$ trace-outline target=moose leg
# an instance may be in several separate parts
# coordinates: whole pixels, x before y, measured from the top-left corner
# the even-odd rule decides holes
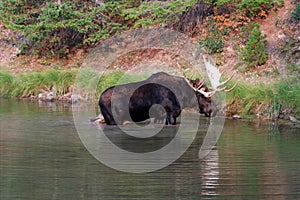
[[[159,124],[163,124],[165,120],[165,118],[163,117],[157,117],[159,118],[154,118],[154,123]]]
[[[116,125],[117,124],[114,119],[112,115],[110,114],[105,114],[104,117],[105,121],[107,125]]]
[[[110,106],[108,110],[107,107],[101,106],[100,106],[102,114],[107,125],[116,125],[116,123],[112,114]]]
[[[169,113],[167,114],[166,125],[176,125],[176,117],[171,114],[173,113]]]

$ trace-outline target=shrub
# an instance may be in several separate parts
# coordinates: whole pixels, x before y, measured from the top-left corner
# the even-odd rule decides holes
[[[220,6],[231,3],[237,2],[237,0],[206,0],[205,2],[209,4],[215,5],[216,6]]]
[[[294,10],[291,15],[293,16],[291,17],[298,21],[300,20],[300,2],[297,2]]]
[[[53,54],[57,54],[62,57],[71,52],[73,47],[80,47],[86,44],[93,44],[98,41],[106,38],[124,27],[120,24],[113,21],[102,12],[109,9],[107,7],[97,6],[98,5],[90,6],[80,1],[66,1],[62,4],[50,2],[28,1],[32,3],[28,5],[27,1],[23,0],[4,0],[0,2],[0,18],[8,28],[19,31],[20,33],[24,34],[26,43],[20,48],[26,51],[31,50],[29,53],[35,53],[39,55]]]
[[[4,23],[7,28],[18,31],[24,38],[19,48],[24,53],[32,53],[40,56],[56,54],[63,58],[70,53],[75,48],[81,47],[85,45],[91,45],[101,40],[109,37],[119,31],[126,29],[130,26],[148,27],[157,24],[164,26],[179,20],[178,16],[195,4],[198,0],[187,0],[183,1],[179,0],[169,1],[140,1],[136,0],[122,1],[104,1],[100,4],[95,3],[95,1],[68,0],[64,0],[62,4],[51,1],[33,0],[29,1],[25,0],[2,0],[0,3],[0,20]]]
[[[202,38],[200,38],[199,42],[204,48],[208,53],[215,53],[222,52],[223,46],[224,48],[224,43],[222,35],[216,24],[211,20],[207,23],[209,24],[209,29],[206,37]]]
[[[151,26],[155,24],[160,24],[161,26],[165,26],[171,23],[176,23],[179,19],[177,14],[181,14],[196,3],[197,3],[197,0],[184,0],[186,1],[178,0],[172,1],[143,1],[138,7],[134,7],[126,9],[122,9],[121,15],[125,18],[125,20],[133,22],[134,26],[141,27],[147,27]]]
[[[237,9],[241,12],[245,13],[248,17],[256,17],[261,11],[265,11],[268,10],[273,7],[276,6],[280,5],[284,3],[284,0],[206,0],[206,3],[208,3],[214,6],[219,7],[225,5],[225,6],[230,4],[233,5],[237,6]]]
[[[238,6],[240,9],[245,11],[248,16],[256,16],[260,11],[269,9],[273,7],[274,0],[242,0],[241,3],[238,4]]]
[[[266,35],[262,35],[261,31],[259,30],[260,26],[257,22],[253,29],[248,38],[246,45],[242,50],[242,59],[247,65],[247,66],[251,68],[255,66],[258,66],[263,64],[267,61],[268,57],[267,52],[266,54],[265,49],[266,39],[265,41]]]

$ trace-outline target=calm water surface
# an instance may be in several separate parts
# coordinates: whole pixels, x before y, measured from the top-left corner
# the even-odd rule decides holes
[[[198,159],[199,146],[203,137],[201,132],[205,132],[205,121],[194,142],[185,154],[178,161],[163,169],[155,172],[143,174],[131,174],[116,171],[103,165],[90,155],[81,142],[75,128],[71,108],[67,105],[45,104],[8,100],[0,100],[0,200],[19,199],[99,199],[103,200],[114,199],[162,199],[167,200],[184,199],[300,199],[300,129],[293,125],[274,125],[267,123],[234,121],[230,120],[226,121],[223,132],[216,148],[203,160]],[[142,145],[136,145],[136,141],[115,138],[115,142],[126,146],[133,151],[144,152],[146,148],[161,147],[173,136],[155,138]],[[89,127],[94,126],[87,120],[81,122],[83,126]],[[79,108],[73,112],[81,112]],[[112,133],[117,131],[112,128]]]

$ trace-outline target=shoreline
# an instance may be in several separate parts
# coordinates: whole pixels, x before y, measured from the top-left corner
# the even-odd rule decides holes
[[[60,108],[67,109],[72,109],[73,106],[77,107],[82,107],[86,108],[86,105],[90,105],[93,103],[89,100],[90,101],[84,101],[72,102],[59,100],[49,101],[42,101],[37,99],[29,98],[6,98],[0,97],[0,101],[15,101],[28,102],[36,104],[40,107],[45,108],[53,108],[53,106],[60,110],[62,109]],[[223,117],[227,120],[231,120],[239,122],[239,121],[252,123],[256,123],[265,125],[269,125],[271,127],[282,126],[295,127],[299,127],[300,129],[300,121],[293,117],[291,117],[288,119],[276,119],[266,118],[251,116],[243,117],[229,116],[225,116]],[[95,122],[90,120],[98,118],[96,117],[98,116],[90,116],[92,117],[88,120],[92,123],[97,123]],[[100,114],[100,111],[98,107],[98,105],[94,105],[99,110],[97,110]]]
[[[90,69],[81,74],[74,70],[56,70],[52,69],[41,72],[22,73],[17,75],[13,75],[8,72],[0,70],[0,97],[11,98],[25,99],[48,102],[53,102],[51,101],[74,103],[82,101],[86,102],[92,99],[97,99],[103,90],[111,86],[118,84],[118,80],[125,75],[124,71],[113,71],[106,75],[101,77],[101,80],[97,79],[98,74],[94,71]],[[297,98],[300,94],[300,83],[292,80],[283,80],[270,84],[261,83],[256,85],[243,82],[238,82],[238,86],[232,91],[226,94],[226,116],[234,118],[258,118],[275,120],[278,119],[284,119],[288,120],[291,118],[298,120],[300,115],[300,102]],[[131,82],[138,80],[143,80],[145,75],[141,76],[136,75],[131,77],[127,77],[126,81]],[[77,94],[72,93],[75,82],[75,78],[78,85],[83,89]],[[229,87],[235,83],[235,81],[230,81]],[[93,93],[89,92],[94,89]]]

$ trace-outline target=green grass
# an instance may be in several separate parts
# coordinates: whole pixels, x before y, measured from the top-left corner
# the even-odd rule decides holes
[[[123,71],[122,70],[118,70],[107,73],[102,74],[98,73],[92,69],[90,68],[86,68],[81,70],[80,70],[78,74],[77,75],[75,86],[79,93],[84,94],[85,97],[94,98],[99,98],[100,94],[106,89],[114,85],[127,83],[145,80],[151,74],[127,74]]]
[[[292,108],[294,108],[297,113],[300,113],[300,82],[298,78],[292,78],[278,83],[275,85],[276,91],[276,96],[278,99],[282,104]]]
[[[3,96],[11,96],[12,91],[14,87],[14,77],[12,75],[5,71],[0,71],[0,95]]]
[[[76,74],[76,71],[65,71],[51,70],[47,70],[41,73],[37,72],[32,72],[22,73],[14,76],[9,73],[5,71],[0,71],[0,96],[9,97],[28,97],[32,95],[36,95],[42,91],[53,91],[57,94],[62,94],[66,93],[69,87],[73,85]]]
[[[129,74],[125,74],[125,72],[120,70],[104,74],[100,74],[93,70],[94,69],[86,68],[79,71],[65,71],[57,70],[53,69],[42,72],[33,72],[21,73],[17,75],[13,75],[6,71],[0,71],[0,96],[5,97],[17,97],[21,98],[26,97],[35,96],[44,91],[51,91],[58,95],[62,95],[68,92],[68,88],[74,85],[78,88],[80,88],[80,93],[90,95],[87,93],[95,93],[95,90],[97,96],[108,87],[118,84],[122,84],[146,79],[150,74],[141,74],[135,75]]]
[[[228,104],[232,104],[237,103],[240,107],[239,113],[244,116],[254,115],[259,113],[263,113],[264,115],[269,117],[278,115],[281,108],[293,110],[295,114],[300,115],[300,82],[295,79],[283,80],[275,84],[268,84],[262,83],[255,85],[243,82],[239,82],[236,88],[232,91],[226,95],[226,100]],[[232,82],[228,85],[233,84]]]

